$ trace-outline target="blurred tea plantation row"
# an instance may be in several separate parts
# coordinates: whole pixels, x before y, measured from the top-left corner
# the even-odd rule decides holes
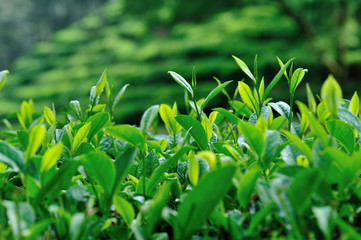
[[[4,116],[18,108],[23,99],[33,99],[36,107],[55,104],[61,111],[68,107],[69,99],[79,99],[82,105],[88,101],[89,90],[93,82],[100,78],[100,73],[107,69],[107,76],[116,91],[126,84],[130,84],[115,117],[118,121],[137,122],[141,113],[152,104],[166,103],[170,104],[175,100],[181,101],[185,92],[175,86],[167,72],[171,70],[182,72],[184,77],[189,80],[194,66],[197,74],[197,81],[201,82],[199,92],[201,97],[205,97],[208,90],[218,85],[212,76],[219,77],[222,82],[229,80],[240,80],[240,70],[233,64],[231,54],[241,56],[246,62],[252,62],[257,53],[259,57],[258,67],[264,76],[278,72],[274,63],[276,55],[283,60],[295,57],[298,64],[313,70],[308,73],[308,80],[316,92],[327,75],[331,72],[339,82],[348,82],[344,89],[345,95],[353,93],[360,70],[361,54],[361,1],[332,0],[328,1],[317,0],[301,1],[257,1],[233,0],[208,2],[204,0],[192,1],[163,0],[147,1],[114,0],[112,1],[98,1],[97,10],[76,21],[68,27],[55,32],[50,39],[36,44],[27,56],[19,58],[10,65],[0,67],[11,71],[5,88],[0,97],[1,105],[0,114]],[[274,93],[274,98],[280,100],[287,99],[280,90],[288,84],[284,81]],[[307,91],[301,85],[298,97],[302,99]],[[215,106],[226,99],[221,97],[212,102]],[[234,82],[229,88],[237,88]]]

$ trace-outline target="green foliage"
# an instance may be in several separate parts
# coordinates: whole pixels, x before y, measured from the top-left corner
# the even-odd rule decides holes
[[[194,71],[191,85],[180,74],[171,73],[173,78],[190,94],[192,99],[184,98],[190,107],[186,113],[179,114],[176,103],[171,107],[165,104],[150,106],[144,113],[138,126],[113,123],[112,91],[104,73],[96,85],[92,87],[90,102],[83,113],[80,101],[72,100],[64,123],[55,117],[55,108],[45,107],[42,113],[37,113],[32,100],[24,101],[19,111],[15,112],[11,121],[6,122],[9,129],[1,132],[0,153],[0,237],[10,239],[39,239],[43,238],[80,239],[162,239],[222,238],[233,239],[331,239],[338,238],[360,239],[360,227],[356,224],[360,217],[359,204],[361,200],[361,151],[360,144],[361,124],[357,93],[350,101],[341,98],[341,88],[332,76],[324,84],[318,104],[308,87],[308,106],[298,100],[299,113],[294,114],[292,106],[294,99],[290,96],[290,104],[282,101],[272,102],[264,89],[263,76],[259,82],[257,70],[253,74],[242,60],[235,57],[236,62],[253,82],[249,85],[241,81],[233,93],[229,93],[226,87],[230,82],[220,83],[204,99],[200,99]],[[294,93],[305,72],[302,68],[286,71],[285,65],[281,64],[280,69],[266,89],[271,89],[285,77],[289,81],[290,95]],[[214,96],[221,93],[229,97],[229,106],[215,108],[209,114],[204,112],[204,107],[212,101]],[[257,57],[254,64],[257,69]]]

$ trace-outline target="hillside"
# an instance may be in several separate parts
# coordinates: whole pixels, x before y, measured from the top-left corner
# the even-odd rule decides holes
[[[11,68],[7,88],[0,100],[2,104],[0,114],[4,114],[18,108],[22,99],[33,98],[35,105],[46,105],[51,106],[52,102],[64,108],[56,110],[60,113],[73,98],[80,98],[84,105],[88,100],[90,87],[96,83],[103,71],[107,69],[108,77],[114,85],[116,91],[126,84],[130,85],[114,116],[121,121],[126,117],[137,122],[139,113],[149,106],[163,102],[169,103],[175,100],[182,103],[183,93],[179,88],[175,88],[167,71],[172,70],[178,72],[189,80],[194,65],[196,69],[197,79],[201,83],[200,96],[205,94],[202,90],[217,84],[211,77],[222,75],[224,81],[231,79],[240,80],[245,77],[233,61],[231,55],[239,56],[250,64],[258,53],[259,67],[265,75],[270,72],[274,74],[278,67],[275,55],[286,61],[292,57],[296,57],[296,63],[305,67],[319,64],[305,39],[300,37],[295,22],[283,14],[277,4],[245,4],[241,7],[224,9],[204,18],[193,20],[174,20],[174,5],[161,5],[163,8],[151,9],[144,15],[129,10],[123,1],[112,1],[104,5],[101,14],[88,16],[70,27],[57,32],[50,41],[38,43],[30,56],[18,59]],[[322,77],[324,67],[319,67],[307,76],[317,79]],[[224,100],[221,96],[218,100]]]

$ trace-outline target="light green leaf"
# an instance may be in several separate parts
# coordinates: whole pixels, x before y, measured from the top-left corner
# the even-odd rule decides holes
[[[105,86],[106,78],[107,80],[106,73],[107,70],[105,69],[102,74],[95,87],[95,94],[96,96],[100,96],[100,95],[103,91]]]
[[[76,132],[76,133],[73,139],[72,146],[72,151],[75,152],[80,145],[86,138],[87,137],[91,127],[91,123],[89,122],[85,124]]]
[[[321,91],[321,97],[323,101],[325,101],[327,107],[333,116],[336,116],[340,105],[341,105],[342,97],[342,90],[340,86],[332,75],[329,75],[327,79],[322,86]]]
[[[50,108],[46,107],[44,109],[44,115],[45,119],[49,125],[53,125],[56,121],[55,115],[54,114]]]
[[[290,83],[290,94],[293,95],[297,87],[304,77],[305,73],[309,72],[308,71],[307,69],[299,68],[293,72]]]
[[[27,148],[25,152],[25,160],[27,161],[33,157],[33,156],[37,151],[41,145],[46,131],[44,127],[40,125],[37,125],[31,128],[29,135],[29,140]]]
[[[254,83],[255,85],[256,83],[256,79],[251,72],[247,65],[242,60],[237,57],[233,55],[232,56],[235,60],[238,65],[242,70]]]
[[[70,104],[70,107],[76,115],[77,119],[80,120],[82,119],[82,111],[81,106],[78,100],[71,100],[69,106]]]
[[[189,155],[189,165],[188,174],[190,181],[193,185],[193,186],[197,185],[198,181],[199,173],[199,165],[197,159],[196,159],[193,151],[191,151]]]
[[[123,86],[118,93],[113,102],[112,107],[112,111],[114,112],[116,106],[122,98],[126,90],[129,85],[130,84],[127,84]]]
[[[189,131],[189,133],[194,139],[197,144],[201,150],[205,150],[209,147],[208,146],[207,136],[205,131],[201,124],[195,119],[187,115],[177,115],[179,116],[175,116],[176,121],[187,131]]]
[[[159,109],[159,113],[161,117],[161,118],[165,124],[172,133],[174,135],[180,131],[181,131],[182,128],[181,127],[177,122],[174,117],[176,114],[173,110],[172,108],[165,104],[161,104]]]
[[[192,97],[194,97],[194,93],[192,88],[189,84],[182,76],[175,72],[171,71],[168,72],[176,82],[182,86],[190,93]]]
[[[61,155],[63,151],[63,145],[64,144],[60,143],[53,146],[46,151],[42,157],[41,166],[40,171],[43,172],[48,170],[54,166]]]
[[[358,91],[355,91],[353,96],[352,97],[350,101],[349,110],[349,111],[357,116],[359,111],[360,101],[359,103],[359,98],[357,92]]]
[[[308,83],[306,83],[307,94],[308,106],[310,110],[313,114],[316,113],[316,107],[317,107],[315,99],[313,94],[310,88]]]
[[[146,135],[148,130],[151,125],[153,121],[156,117],[158,113],[159,107],[159,105],[155,105],[153,106],[152,106],[145,111],[141,119],[140,126],[140,128],[143,134]]]
[[[2,89],[6,81],[6,78],[9,73],[9,71],[7,70],[2,70],[4,71],[0,71],[0,90]]]
[[[258,104],[257,106],[257,101],[252,91],[248,85],[243,82],[238,82],[238,90],[243,102],[251,109],[254,111],[256,111]]]

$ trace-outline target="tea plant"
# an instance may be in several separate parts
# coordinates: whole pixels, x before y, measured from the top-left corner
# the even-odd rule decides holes
[[[320,97],[315,98],[307,84],[308,104],[295,101],[295,91],[308,70],[300,68],[293,71],[293,58],[285,63],[278,59],[281,69],[269,83],[258,74],[256,56],[253,73],[242,60],[234,56],[237,64],[250,80],[239,81],[234,93],[229,93],[227,87],[232,81],[222,83],[217,79],[218,85],[204,99],[198,96],[195,70],[190,84],[178,73],[170,71],[171,77],[185,89],[186,114],[180,113],[175,102],[172,106],[164,104],[151,106],[143,113],[139,127],[113,123],[113,114],[128,86],[121,87],[115,98],[104,71],[96,85],[91,88],[89,102],[85,112],[77,99],[70,101],[65,123],[61,123],[54,107],[45,107],[42,113],[35,112],[33,100],[23,102],[20,109],[3,121],[8,129],[1,132],[0,151],[0,239],[17,239],[242,239],[246,238],[287,239],[361,239],[360,227],[356,225],[360,220],[361,183],[360,179],[361,161],[360,141],[361,125],[358,96],[356,92],[351,100],[343,99],[341,87],[333,77],[329,76],[322,87]],[[288,80],[290,102],[272,102],[268,95],[283,76]],[[204,110],[215,96],[222,94],[229,100],[229,107],[216,107],[207,115]],[[4,85],[8,72],[3,70],[0,74],[0,90]],[[298,105],[299,113],[294,113],[294,104]],[[106,103],[100,102],[104,91]]]

